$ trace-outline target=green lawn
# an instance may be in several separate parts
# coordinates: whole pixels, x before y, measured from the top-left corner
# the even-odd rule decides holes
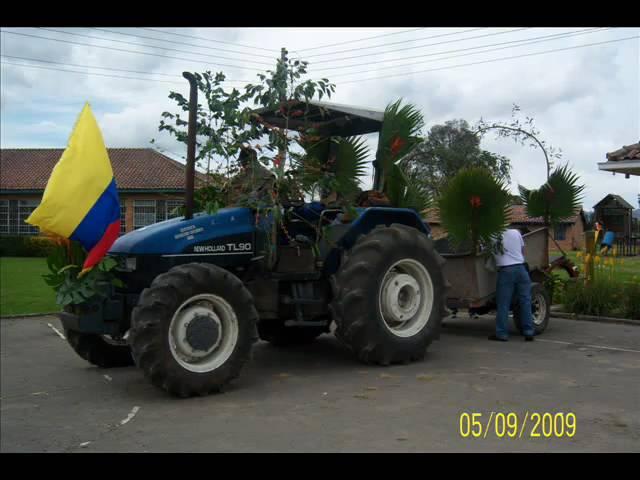
[[[622,265],[615,264],[614,268],[615,274],[622,280],[626,282],[631,282],[635,275],[640,281],[640,256],[636,256],[632,257],[615,257],[616,262],[622,260]],[[583,264],[583,260],[576,257],[578,252],[570,251],[566,254],[580,269],[582,274]],[[550,259],[560,255],[560,252],[556,251],[550,251]],[[563,278],[567,278],[567,275],[563,272],[558,274]],[[605,257],[600,257],[604,259]]]
[[[44,282],[42,275],[48,273],[46,258],[0,257],[0,316],[34,313],[42,313],[58,311],[59,309],[55,302],[55,291]]]

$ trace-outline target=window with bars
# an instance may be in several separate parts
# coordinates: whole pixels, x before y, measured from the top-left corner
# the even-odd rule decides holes
[[[141,228],[156,223],[156,200],[134,200],[134,229]]]
[[[554,239],[558,241],[566,240],[566,236],[568,225],[564,224],[559,224],[554,227]]]
[[[165,220],[165,214],[166,216],[165,207],[165,201],[163,200],[156,200],[156,217],[155,222],[160,222]]]
[[[9,200],[0,200],[0,234],[9,234],[10,232],[9,225],[10,227],[9,220]]]
[[[123,201],[122,203],[121,201],[120,208],[120,233],[121,235],[125,233],[126,233],[126,206]]]
[[[181,207],[185,205],[183,200],[166,200],[166,219],[168,219],[182,216],[180,210]]]
[[[29,216],[37,207],[39,205],[39,201],[35,200],[19,200],[17,205],[18,229],[18,233],[21,235],[34,235],[40,233],[38,228],[26,223],[25,221]]]
[[[183,199],[172,199],[168,200],[134,200],[134,230],[151,224],[164,221],[173,218],[181,216],[180,208],[184,205]],[[121,232],[124,232],[124,217],[125,213],[123,204],[121,206],[121,218],[122,223]]]

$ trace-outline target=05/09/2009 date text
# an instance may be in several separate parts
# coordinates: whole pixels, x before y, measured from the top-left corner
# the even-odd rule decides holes
[[[523,414],[512,412],[492,412],[488,414],[464,412],[459,415],[459,433],[464,438],[487,438],[487,436],[494,436],[498,438],[548,438],[552,437],[559,438],[567,437],[571,438],[575,435],[577,428],[577,419],[575,413],[565,413],[561,412],[553,413],[548,412],[542,413],[528,411]]]

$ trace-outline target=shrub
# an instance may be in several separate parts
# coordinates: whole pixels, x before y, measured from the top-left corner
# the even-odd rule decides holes
[[[625,318],[628,318],[636,320],[640,320],[640,282],[633,281],[628,283],[627,283],[623,293],[623,309]]]
[[[50,238],[41,236],[2,236],[0,239],[0,256],[23,257],[47,257],[54,250],[55,245]]]
[[[602,276],[596,276],[591,282],[587,283],[582,279],[570,279],[565,282],[561,292],[562,302],[567,310],[572,313],[589,315],[618,317],[636,319],[640,319],[640,286],[635,282],[626,282]]]

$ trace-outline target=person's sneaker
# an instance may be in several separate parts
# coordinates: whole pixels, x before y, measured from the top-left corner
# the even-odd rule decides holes
[[[509,339],[498,337],[498,336],[494,334],[494,335],[489,336],[488,339],[494,341],[507,342],[508,340]]]
[[[534,336],[530,335],[526,336],[525,337],[525,341],[529,342],[534,341]]]

